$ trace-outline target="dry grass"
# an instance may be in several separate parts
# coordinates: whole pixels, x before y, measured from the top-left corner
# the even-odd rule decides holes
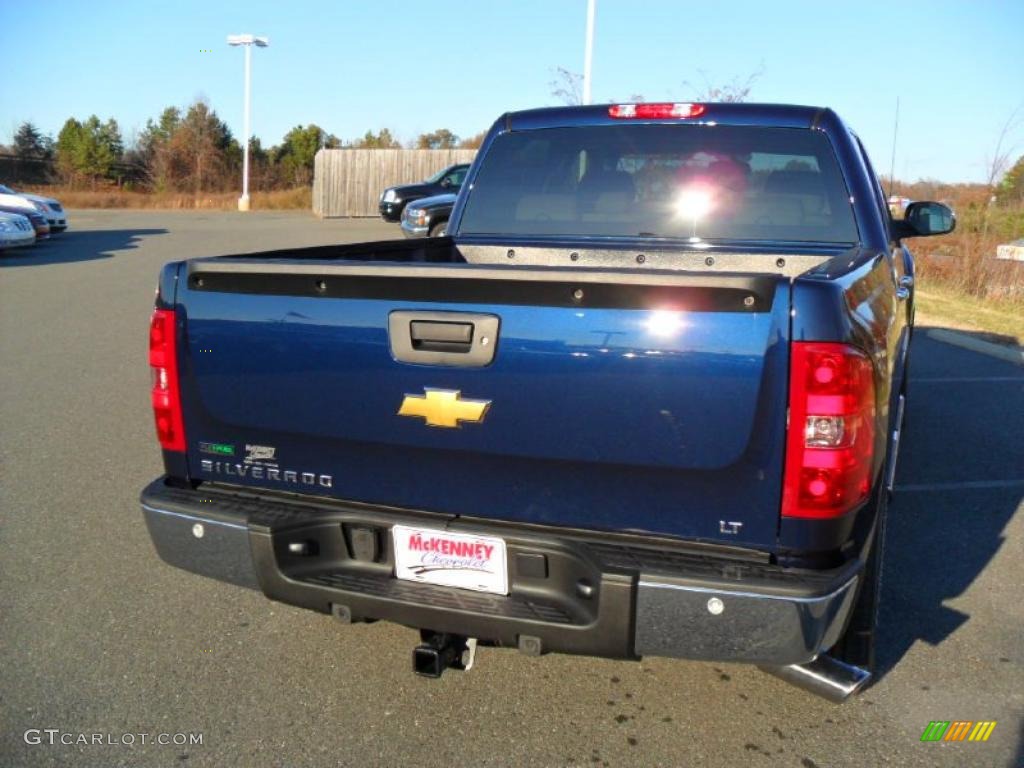
[[[957,229],[950,235],[934,238],[909,240],[908,244],[916,257],[920,276],[924,280],[957,292],[982,299],[1006,300],[1019,302],[1024,312],[1024,264],[995,259],[996,249],[999,244],[1024,237],[1024,204],[1012,207],[987,209],[969,208],[959,216]]]
[[[926,189],[904,189],[905,194],[913,199],[939,199],[952,205],[958,216],[957,228],[951,235],[909,240],[908,245],[916,257],[917,273],[919,322],[946,325],[989,333],[1001,341],[1024,343],[1024,263],[995,259],[996,249],[999,244],[1024,237],[1024,204],[990,205],[988,190],[980,185],[960,185]]]
[[[28,191],[55,197],[67,208],[102,208],[196,210],[237,210],[238,193],[203,193],[198,195],[182,193],[154,193],[120,190],[112,188],[96,190],[81,190],[53,187],[37,187]],[[312,190],[308,186],[293,189],[264,192],[251,193],[251,208],[257,210],[312,210]]]
[[[996,247],[1000,244],[1024,237],[1024,201],[991,204],[991,189],[981,184],[944,184],[936,182],[921,181],[911,185],[896,183],[896,192],[913,200],[939,200],[951,206],[957,214],[957,230],[946,236],[908,240],[908,244],[917,259],[920,276],[929,282],[953,291],[983,299],[994,298],[1024,299],[1019,293],[1024,289],[1024,272],[1016,265],[995,259]]]
[[[278,210],[287,210],[302,209],[312,211],[312,187],[299,187],[293,189],[253,194],[253,204],[257,209]]]

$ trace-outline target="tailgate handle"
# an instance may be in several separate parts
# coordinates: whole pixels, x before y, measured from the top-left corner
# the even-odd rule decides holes
[[[388,326],[391,355],[399,362],[456,367],[485,367],[494,360],[501,320],[497,315],[461,312],[411,311],[394,311],[389,314]]]
[[[413,320],[410,324],[410,332],[412,345],[415,350],[426,351],[466,353],[470,352],[472,345],[474,327],[472,323],[456,322],[436,322],[421,320]]]

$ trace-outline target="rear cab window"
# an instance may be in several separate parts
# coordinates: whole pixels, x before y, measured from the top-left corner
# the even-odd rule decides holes
[[[511,235],[623,238],[651,237],[699,241],[781,241],[853,244],[859,240],[853,209],[829,140],[822,132],[804,129],[733,126],[628,124],[622,125],[548,128],[504,133],[496,137],[482,162],[460,222],[460,235]]]
[[[451,171],[444,177],[444,181],[447,181],[450,186],[455,187],[461,186],[468,171],[468,166],[462,166]]]

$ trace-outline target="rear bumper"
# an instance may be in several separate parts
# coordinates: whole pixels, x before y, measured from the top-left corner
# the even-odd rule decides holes
[[[853,605],[861,563],[853,561],[834,571],[801,571],[777,567],[759,554],[703,547],[683,549],[665,542],[639,541],[636,537],[523,526],[351,504],[247,494],[205,485],[196,490],[168,487],[160,478],[141,492],[142,509],[157,552],[168,564],[211,578],[263,591],[271,599],[355,620],[384,619],[409,626],[480,638],[533,653],[553,651],[617,658],[636,658],[645,655],[777,665],[800,664],[814,659],[838,640]],[[498,596],[395,580],[389,530],[395,523],[500,536],[508,545],[510,595]]]

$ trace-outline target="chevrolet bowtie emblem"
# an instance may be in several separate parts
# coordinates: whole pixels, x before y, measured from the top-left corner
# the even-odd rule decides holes
[[[397,415],[423,418],[428,426],[451,428],[459,428],[461,421],[474,422],[481,422],[491,403],[489,400],[475,400],[461,399],[460,391],[425,388],[425,395],[406,394]]]

